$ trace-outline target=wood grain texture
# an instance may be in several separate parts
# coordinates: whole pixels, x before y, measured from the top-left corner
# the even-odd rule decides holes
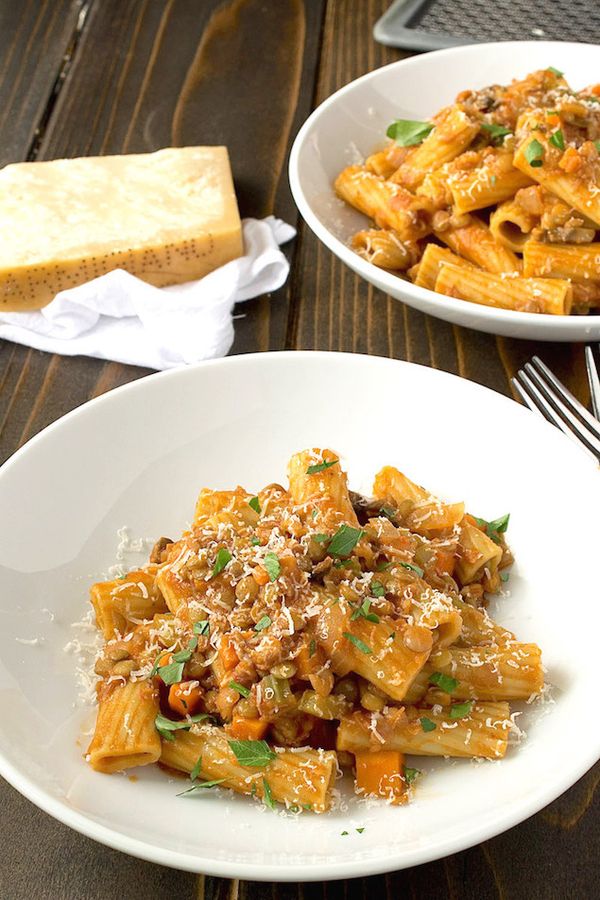
[[[313,105],[356,76],[402,56],[372,42],[371,27],[390,0],[92,0],[82,31],[77,30],[79,3],[61,0],[0,1],[0,94],[6,119],[18,127],[4,128],[3,160],[26,157],[33,145],[40,158],[150,150],[171,144],[222,143],[229,145],[243,215],[264,215],[272,211],[291,222],[298,221],[287,184],[286,164],[292,138]],[[53,821],[0,780],[4,843],[0,857],[0,898],[10,900],[163,900],[396,900],[402,898],[469,900],[584,900],[595,895],[600,876],[598,847],[600,826],[599,766],[547,809],[503,835],[447,859],[394,874],[346,882],[269,885],[185,874],[144,863],[96,844]],[[287,249],[293,264],[290,283],[271,300],[262,298],[239,307],[234,352],[281,348],[327,348],[370,353],[421,362],[472,379],[508,394],[510,375],[536,351],[583,399],[587,396],[581,348],[501,339],[454,327],[412,310],[360,281],[301,227],[297,241]],[[56,357],[7,343],[0,346],[0,462],[48,423],[88,399],[145,374],[145,370],[83,358]],[[60,89],[57,101],[52,95],[57,78]]]
[[[0,71],[0,132],[2,136],[0,147],[0,165],[23,160],[30,152],[36,141],[38,130],[42,124],[54,90],[56,80],[65,66],[76,42],[78,21],[83,8],[83,0],[20,0],[13,2],[5,0],[0,6],[0,57],[2,64]]]

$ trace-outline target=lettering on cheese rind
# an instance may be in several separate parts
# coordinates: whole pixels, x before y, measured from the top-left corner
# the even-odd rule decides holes
[[[169,148],[155,153],[16,164],[0,170],[0,310],[19,311],[42,308],[60,291],[73,287],[120,267],[148,282],[160,287],[197,279],[243,253],[241,226],[226,148],[220,147]]]

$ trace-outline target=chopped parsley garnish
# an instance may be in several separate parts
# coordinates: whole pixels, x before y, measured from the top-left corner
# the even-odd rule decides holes
[[[308,802],[310,803],[305,803],[301,804],[302,808],[306,810],[312,810],[312,803]]]
[[[204,789],[208,789],[220,784],[226,780],[222,778],[213,780],[195,783],[192,787],[184,791],[177,794],[176,796],[182,796]]]
[[[341,832],[341,836],[348,836],[349,832],[345,830]]]
[[[451,719],[455,719],[464,717],[470,714],[472,706],[472,701],[467,701],[460,704],[455,704],[451,706],[450,713],[449,715]]]
[[[173,662],[164,666],[159,666],[157,672],[157,673],[165,685],[170,685],[180,683],[183,677],[184,661],[180,662]]]
[[[440,672],[433,672],[429,678],[429,682],[435,685],[446,693],[451,694],[455,690],[458,685],[458,681],[450,676]]]
[[[188,643],[187,648],[190,651],[194,651],[197,649],[198,641],[197,636],[193,636]]]
[[[598,152],[600,153],[600,140],[596,140],[595,142],[594,140],[594,145]],[[600,101],[600,97],[598,101],[599,103]]]
[[[489,134],[493,142],[500,142],[508,135],[512,134],[511,130],[503,126],[491,123],[482,123],[481,128]]]
[[[400,562],[401,566],[414,572],[420,577],[422,578],[424,574],[424,570],[420,567],[414,564],[405,562]]]
[[[174,721],[159,713],[155,719],[155,727],[162,738],[171,741],[175,740],[172,732],[179,730],[189,730],[191,725],[205,720],[211,717],[206,713],[201,713],[182,720]]]
[[[376,571],[380,572],[388,569],[394,564],[391,560],[386,562],[380,563],[376,566]]]
[[[378,598],[385,596],[385,589],[383,585],[378,581],[376,580],[371,582],[371,591],[374,596]]]
[[[177,663],[183,663],[188,662],[192,655],[192,649],[184,649],[173,654],[173,661]]]
[[[264,793],[263,796],[263,800],[266,806],[272,810],[276,809],[275,808],[275,803],[272,797],[271,789],[269,784],[265,778],[263,778],[263,789]]]
[[[430,123],[412,120],[399,119],[394,121],[386,130],[386,135],[390,138],[396,141],[398,145],[405,147],[419,145],[430,134],[434,126]]]
[[[269,627],[272,623],[271,618],[267,615],[263,615],[255,625],[254,629],[257,633]]]
[[[276,754],[271,749],[265,740],[261,740],[257,741],[253,740],[230,740],[228,743],[237,760],[241,765],[249,767],[261,767],[266,765],[276,758]]]
[[[212,573],[212,577],[214,577],[224,570],[232,558],[231,552],[224,548],[220,548],[217,553],[215,562]]]
[[[552,66],[548,66],[546,70],[552,73],[557,77],[562,77],[564,73],[556,68]]]
[[[474,516],[476,522],[479,527],[484,529],[486,533],[495,543],[499,543],[498,535],[506,532],[510,518],[510,514],[505,514],[505,515],[495,520],[489,521]]]
[[[310,642],[309,647],[309,658],[310,658],[315,655],[316,651],[316,642],[313,638]]]
[[[549,143],[560,150],[565,150],[565,145],[564,136],[562,131],[563,130],[559,129],[551,135],[549,139]]]
[[[202,756],[200,755],[190,774],[190,779],[193,781],[200,777],[202,761]]]
[[[356,828],[357,833],[361,834],[364,832],[365,828],[364,826],[362,827],[360,827]]]
[[[496,185],[497,179],[497,178],[496,174],[492,174],[489,180],[492,187]]]
[[[316,541],[318,543],[324,543],[330,540],[330,536],[326,534],[322,533],[316,533],[312,535],[312,539]]]
[[[420,718],[420,722],[423,732],[431,732],[437,728],[436,724],[432,720],[425,716]]]
[[[405,779],[407,784],[411,785],[422,772],[419,769],[410,767],[405,767]]]
[[[339,462],[339,459],[335,459],[328,461],[324,461],[318,464],[312,465],[307,468],[306,474],[311,475],[319,473],[330,468],[334,465]]]
[[[510,574],[506,572],[501,572],[500,574],[500,578],[503,583],[505,583],[509,581]]]
[[[253,509],[256,513],[260,515],[261,511],[260,503],[258,496],[254,496],[248,503],[251,509]]]
[[[343,636],[358,648],[362,653],[370,655],[373,653],[372,649],[365,643],[360,639],[354,635],[348,632],[343,632]]]
[[[250,690],[243,685],[233,680],[229,682],[229,687],[238,692],[242,697],[247,698],[250,696]]]
[[[396,513],[396,511],[390,507],[385,505],[379,509],[380,514],[389,519],[393,519]]]
[[[525,158],[531,167],[537,168],[542,166],[544,154],[544,147],[535,137],[528,145],[525,150],[524,153]]]
[[[364,535],[366,533],[361,529],[356,529],[343,523],[333,536],[328,547],[328,551],[329,555],[339,557],[348,557],[356,545]]]
[[[379,616],[374,613],[370,612],[371,600],[367,597],[354,611],[351,616],[351,622],[361,617],[362,617],[371,622],[378,623],[380,620]]]
[[[252,546],[256,546],[260,545],[260,540],[257,536],[253,536],[251,539],[251,542],[250,542]]]
[[[396,633],[397,632],[391,632],[387,640],[392,641],[395,639]]]
[[[210,625],[208,620],[203,620],[195,623],[193,627],[194,634],[201,636],[205,636],[209,635],[210,631]]]
[[[274,552],[270,551],[264,557],[263,565],[269,576],[271,582],[274,582],[280,574],[281,570],[280,562],[278,557]]]

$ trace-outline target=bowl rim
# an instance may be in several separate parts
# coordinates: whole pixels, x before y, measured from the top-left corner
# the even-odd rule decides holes
[[[379,874],[429,862],[469,848],[503,832],[533,815],[573,785],[596,761],[600,754],[600,743],[591,741],[577,766],[564,769],[559,773],[550,790],[544,781],[516,813],[509,810],[483,825],[477,822],[458,837],[450,837],[440,840],[436,845],[413,850],[408,860],[400,860],[391,854],[387,859],[349,859],[328,863],[320,863],[310,867],[305,863],[288,863],[285,869],[269,863],[231,862],[161,847],[111,828],[70,807],[67,801],[53,796],[30,776],[21,773],[13,763],[0,754],[0,773],[15,789],[41,809],[59,821],[82,834],[110,847],[151,862],[196,873],[261,881],[304,881],[335,880]],[[274,357],[283,363],[342,358],[358,366],[366,365],[367,358],[379,366],[430,370],[435,378],[466,381],[452,373],[411,362],[366,354],[332,351],[288,350],[252,353],[201,362],[194,365],[151,374],[121,386],[89,400],[47,426],[27,442],[0,467],[0,481],[31,447],[44,439],[47,434],[63,427],[65,423],[87,414],[89,410],[114,401],[115,396],[143,393],[152,381],[196,377],[195,373],[207,368],[239,366],[270,365]],[[476,390],[491,391],[505,403],[510,403],[524,415],[535,415],[508,397],[475,382],[469,382]],[[539,420],[539,426],[550,428],[558,439],[571,446],[569,439],[549,424]]]
[[[440,305],[455,317],[470,318],[469,326],[495,334],[506,334],[521,330],[526,339],[533,329],[545,332],[538,340],[586,341],[593,339],[592,330],[600,328],[600,314],[584,316],[557,316],[545,313],[532,313],[501,309],[452,297],[418,286],[384,269],[380,269],[365,260],[356,253],[322,223],[306,197],[300,172],[300,159],[308,137],[323,115],[344,96],[350,93],[359,85],[379,78],[383,72],[423,65],[423,59],[438,58],[451,58],[457,55],[477,54],[491,50],[509,53],[533,46],[551,49],[590,48],[598,54],[600,63],[600,47],[591,43],[551,41],[499,41],[461,45],[416,55],[381,66],[347,83],[321,102],[313,111],[298,131],[290,153],[288,175],[293,198],[304,220],[320,241],[343,262],[367,281],[394,297],[410,304],[413,297],[420,302],[419,309],[440,319]],[[401,298],[397,297],[400,290],[406,295]],[[590,333],[584,334],[587,325]],[[503,330],[495,331],[496,325]]]

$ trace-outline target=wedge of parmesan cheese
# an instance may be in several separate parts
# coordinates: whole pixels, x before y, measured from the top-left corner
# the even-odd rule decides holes
[[[0,311],[20,311],[38,309],[49,303],[59,291],[79,285],[119,267],[158,287],[195,280],[243,253],[241,226],[226,147],[165,148],[154,153],[68,159],[7,165],[0,173]]]

